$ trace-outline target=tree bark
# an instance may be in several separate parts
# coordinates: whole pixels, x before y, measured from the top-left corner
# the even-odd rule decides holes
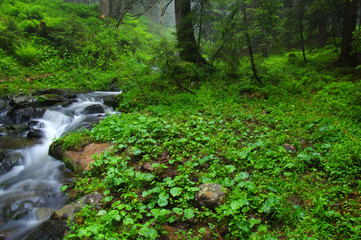
[[[357,7],[359,0],[346,0],[345,5],[343,24],[342,40],[341,47],[341,51],[340,60],[342,64],[346,65],[351,66],[356,64],[356,56],[352,51],[352,42],[353,32],[354,32],[356,28],[357,12]]]
[[[251,44],[251,40],[249,32],[248,25],[247,15],[246,6],[244,6],[243,9],[243,18],[245,26],[245,32],[246,40],[248,47],[249,55],[252,69],[253,73],[254,76],[257,81],[260,85],[263,85],[261,80],[259,76],[258,75],[254,59],[253,53],[253,49]]]
[[[190,0],[175,0],[175,9],[176,27],[178,46],[180,49],[180,56],[183,60],[196,63],[198,64],[202,64],[206,63],[205,59],[201,56],[200,51],[195,39],[194,32],[194,27],[192,22],[191,11],[191,4]]]
[[[300,30],[301,44],[303,56],[304,61],[307,63],[306,52],[305,53],[304,38],[304,32],[303,21],[303,17],[301,17],[300,24]]]

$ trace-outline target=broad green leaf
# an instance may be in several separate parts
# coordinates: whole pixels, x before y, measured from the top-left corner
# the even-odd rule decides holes
[[[158,233],[157,232],[154,228],[151,228],[144,226],[139,230],[138,234],[148,239],[156,239],[158,237]]]
[[[250,222],[248,221],[241,221],[237,223],[237,227],[241,229],[242,231],[249,232],[250,230]]]
[[[107,211],[105,210],[101,210],[96,214],[99,216],[103,216],[107,214]]]
[[[198,187],[191,187],[187,189],[189,191],[196,192],[200,190]]]
[[[274,205],[275,200],[274,198],[270,198],[266,200],[263,207],[263,212],[267,213],[270,212],[271,207]]]
[[[113,198],[113,196],[109,196],[104,198],[104,202],[110,202]]]
[[[170,189],[170,193],[174,196],[178,196],[181,195],[182,191],[182,188],[176,187],[174,187]]]
[[[238,199],[240,200],[233,201],[230,205],[233,210],[239,209],[240,208],[244,206],[249,204],[249,202],[245,199]]]
[[[126,218],[123,220],[123,224],[126,225],[133,225],[134,224],[134,220],[131,218]]]
[[[226,165],[225,167],[229,173],[233,173],[236,169],[237,168],[233,165]]]
[[[193,209],[185,209],[184,211],[184,215],[186,218],[187,219],[193,218],[195,215],[195,213]]]
[[[168,206],[168,200],[166,199],[161,198],[159,199],[158,200],[158,205],[162,207],[166,206],[167,204]]]
[[[173,208],[172,211],[177,214],[179,215],[183,214],[183,209],[179,208]]]
[[[238,180],[244,180],[248,178],[249,178],[249,173],[245,172],[242,172],[238,174],[235,180],[237,181]]]

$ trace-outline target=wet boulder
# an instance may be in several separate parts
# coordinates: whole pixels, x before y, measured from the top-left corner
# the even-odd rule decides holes
[[[2,149],[0,149],[0,175],[4,174],[12,169],[13,167],[23,163],[23,158],[21,154],[17,152],[7,152],[6,150]]]
[[[43,135],[42,136],[42,131],[39,129],[31,129],[27,134],[27,138],[34,139],[41,139]]]
[[[119,103],[120,101],[118,100],[118,96],[114,95],[116,96],[108,96],[103,98],[104,104],[113,108],[114,109],[118,107],[119,107]]]
[[[38,101],[37,98],[31,95],[27,95],[23,96],[12,96],[9,103],[10,105],[11,106],[17,108],[23,108],[31,105],[37,102]]]
[[[195,198],[195,203],[196,207],[200,207],[204,206],[205,207],[213,210],[217,207],[225,203],[225,192],[223,188],[220,184],[212,183],[207,183],[199,186],[199,191],[196,193]]]
[[[2,98],[0,98],[0,110],[2,110],[8,108],[8,105],[6,99]]]
[[[59,105],[68,105],[70,101],[67,97],[62,96],[63,92],[59,92],[59,94],[58,95],[56,90],[54,93],[48,92],[40,93],[32,95],[20,96],[15,96],[11,97],[9,104],[13,107],[17,109],[20,108],[25,108],[29,107],[38,108],[53,106],[58,104]]]
[[[39,121],[32,120],[28,122],[27,121],[27,125],[29,129],[39,128],[43,128],[44,126],[44,124],[43,123]]]
[[[43,134],[41,130],[44,126],[45,125],[41,122],[32,120],[27,123],[29,130],[27,134],[27,138],[34,139],[39,139],[43,137]]]
[[[45,109],[39,108],[26,107],[28,108],[14,108],[9,111],[6,116],[12,123],[16,124],[25,123],[29,121],[30,119],[35,118],[40,118],[44,115]]]
[[[66,206],[59,210],[54,211],[50,218],[42,223],[39,227],[26,238],[26,240],[46,240],[50,239],[55,240],[59,240],[63,239],[66,234],[67,234],[69,230],[67,222],[74,222],[75,214],[82,209],[87,205],[95,207],[100,204],[103,197],[100,193],[92,193],[94,194],[87,195],[72,203]]]
[[[25,131],[29,130],[29,128],[27,124],[14,124],[9,126],[9,130],[20,131]]]
[[[32,104],[33,106],[38,107],[45,107],[58,105],[65,106],[69,104],[70,102],[68,99],[62,96],[55,94],[45,94],[43,95],[39,95],[38,97],[38,101]]]
[[[48,154],[58,160],[62,161],[64,157],[65,151],[65,149],[64,151],[62,146],[63,145],[57,144],[57,142],[53,142],[49,147],[49,149]]]
[[[105,111],[102,105],[98,104],[93,104],[95,105],[91,105],[85,108],[82,112],[82,114],[90,114],[105,113]]]

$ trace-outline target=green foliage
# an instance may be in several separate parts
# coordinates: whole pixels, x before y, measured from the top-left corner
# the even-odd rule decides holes
[[[30,44],[23,44],[15,48],[15,54],[16,58],[26,66],[30,66],[32,64],[36,64],[38,60],[39,50],[34,46]]]
[[[0,7],[0,20],[1,77],[6,81],[2,81],[2,95],[17,92],[19,84],[25,92],[30,89],[47,88],[69,88],[99,90],[108,90],[111,84],[121,84],[133,86],[134,74],[140,69],[144,69],[144,62],[149,60],[153,50],[150,43],[159,38],[147,32],[148,27],[144,19],[134,20],[129,15],[124,18],[125,24],[121,25],[118,30],[114,32],[114,24],[100,17],[96,6],[63,3],[62,1],[48,1],[44,0],[30,1],[23,0],[15,1],[6,0]],[[30,83],[24,79],[35,79]]]
[[[76,132],[69,133],[60,139],[59,139],[54,143],[57,145],[61,145],[63,149],[72,150],[78,150],[87,145],[91,142],[91,140],[89,136],[89,130],[86,129],[82,129]]]
[[[357,94],[351,90],[357,89],[358,83],[347,81],[352,77],[344,77],[340,83],[338,69],[333,72],[323,70],[321,62],[328,62],[333,53],[326,51],[310,55],[311,64],[291,63],[286,56],[273,56],[260,65],[266,86],[257,88],[247,77],[250,69],[246,67],[239,69],[242,77],[236,82],[232,79],[226,82],[224,78],[227,74],[221,71],[208,76],[208,82],[203,82],[196,88],[192,88],[196,95],[170,88],[160,81],[157,73],[152,77],[142,75],[151,71],[145,66],[139,69],[142,74],[128,80],[124,101],[128,104],[132,101],[133,111],[129,108],[127,113],[107,117],[87,134],[95,141],[115,143],[110,152],[95,156],[92,170],[79,177],[71,187],[81,194],[96,191],[104,192],[105,197],[103,209],[84,210],[77,215],[77,224],[72,226],[68,239],[75,239],[80,237],[126,239],[144,238],[152,239],[165,237],[163,225],[184,226],[176,234],[183,239],[201,239],[210,236],[232,239],[302,238],[306,237],[321,238],[356,238],[361,220],[356,205],[361,203],[353,194],[359,193],[360,145],[357,140],[361,137],[358,121],[354,121],[357,107]],[[203,207],[195,208],[194,199],[201,183],[219,183],[225,188],[226,202],[213,211]],[[87,186],[90,179],[98,180],[98,184]],[[142,102],[133,100],[143,97]],[[171,79],[162,79],[170,83]]]
[[[212,41],[202,41],[202,45],[207,47],[206,55],[211,56],[225,43],[218,56],[215,68],[210,70],[178,59],[175,43],[147,33],[149,21],[141,18],[135,21],[127,15],[118,31],[112,31],[112,23],[98,18],[94,7],[66,4],[59,1],[22,1],[2,0],[0,7],[0,56],[1,95],[41,88],[67,88],[107,90],[112,83],[122,88],[120,114],[107,117],[91,130],[85,130],[67,135],[56,141],[65,148],[76,150],[91,142],[110,142],[115,145],[107,152],[95,156],[91,170],[78,175],[72,183],[61,189],[72,189],[80,195],[97,191],[105,195],[101,208],[86,207],[77,214],[75,223],[71,225],[67,239],[149,239],[166,238],[164,226],[174,226],[179,231],[175,233],[180,239],[275,239],[279,238],[296,239],[312,238],[321,239],[358,239],[361,220],[359,209],[360,175],[360,125],[361,101],[358,69],[340,69],[333,63],[337,57],[333,46],[313,50],[308,55],[309,63],[304,63],[301,52],[296,51],[264,58],[255,53],[258,70],[265,86],[255,86],[248,59],[241,57],[246,41],[241,33],[244,29],[242,10],[239,5],[232,5],[237,11],[237,18],[232,19],[230,13],[216,28],[219,32]],[[269,40],[270,35],[262,35],[262,29],[273,29],[279,20],[276,12],[279,1],[270,1],[256,7],[256,1],[245,1],[249,22],[253,27],[249,31],[252,41],[261,38]],[[213,210],[195,206],[194,199],[201,183],[220,183],[225,190],[225,202]],[[224,7],[217,17],[228,11],[227,2],[216,4]],[[23,79],[34,77],[39,77],[27,82]],[[236,23],[238,28],[227,30]]]

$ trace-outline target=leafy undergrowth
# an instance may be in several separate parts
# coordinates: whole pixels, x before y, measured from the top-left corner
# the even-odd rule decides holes
[[[186,92],[162,97],[161,103],[150,105],[140,104],[139,110],[108,117],[88,133],[94,142],[114,142],[112,150],[96,157],[92,170],[80,174],[71,187],[80,195],[98,191],[105,196],[101,209],[88,207],[79,212],[67,239],[359,239],[361,229],[361,201],[359,196],[361,189],[361,132],[358,117],[360,112],[356,94],[349,90],[360,86],[351,76],[341,75],[336,71],[326,71],[316,64],[298,65],[290,64],[285,57],[273,57],[261,67],[269,71],[264,73],[269,82],[265,88],[255,87],[248,81],[249,72],[243,71],[244,79],[234,82],[221,81],[217,74],[208,82],[194,89],[196,96]],[[226,202],[213,210],[195,206],[194,197],[201,183],[219,183],[225,188]],[[124,99],[134,106],[134,98],[150,93],[145,84],[142,89],[125,93]],[[272,63],[277,64],[278,69],[272,68]]]
[[[88,6],[84,4],[72,4],[57,0],[52,1],[44,0],[2,0],[0,6],[0,95],[27,93],[35,89],[58,88],[97,90],[108,90],[112,84],[132,77],[141,63],[150,59],[153,49],[149,46],[163,36],[148,32],[150,22],[144,17],[136,19],[126,15],[123,24],[116,30],[114,20],[105,18],[100,14],[96,5]],[[172,30],[166,28],[155,23],[155,27],[168,36]]]

